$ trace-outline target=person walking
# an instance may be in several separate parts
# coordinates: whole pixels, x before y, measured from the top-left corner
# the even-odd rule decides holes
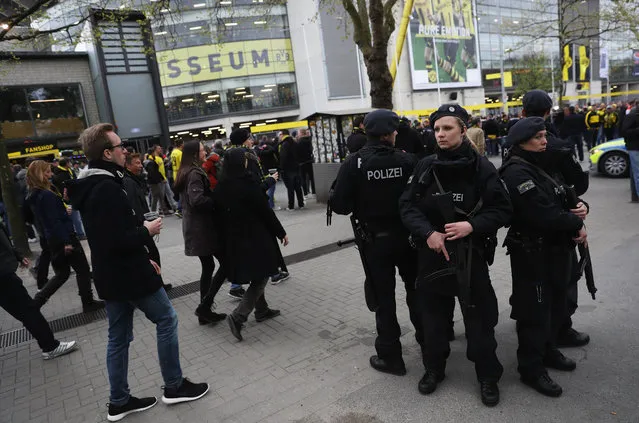
[[[139,225],[142,226],[146,220],[145,216],[150,212],[146,196],[148,189],[142,175],[143,168],[140,155],[137,153],[131,153],[126,155],[126,167],[125,176],[123,180],[123,185],[129,199]],[[152,237],[145,246],[149,254],[149,258],[154,261],[161,267],[161,260],[158,248]],[[167,292],[172,289],[172,285],[163,282],[163,287]]]
[[[481,127],[481,120],[479,117],[475,117],[470,120],[469,127],[466,132],[466,136],[475,147],[480,156],[485,156],[486,152],[485,135]]]
[[[459,298],[462,308],[467,340],[467,358],[474,363],[482,402],[487,406],[495,406],[500,398],[498,383],[504,370],[496,354],[497,345],[494,329],[498,320],[497,299],[490,279],[488,266],[492,264],[497,243],[496,231],[509,222],[512,210],[507,192],[500,181],[497,171],[487,158],[479,155],[466,136],[468,117],[466,110],[455,104],[444,104],[429,117],[439,146],[436,154],[423,159],[416,166],[409,183],[399,202],[400,215],[418,249],[419,271],[416,280],[418,299],[424,333],[422,355],[426,371],[418,385],[419,392],[425,395],[431,394],[444,379],[447,359],[450,353],[449,334],[455,295]],[[466,261],[466,280],[460,280],[457,272],[462,264],[462,254]],[[450,210],[442,209],[443,202],[448,197]]]
[[[59,193],[61,193],[64,198],[65,188],[67,181],[76,179],[76,176],[69,164],[68,160],[64,157],[59,160],[58,165],[53,168],[53,176],[52,181]],[[77,235],[80,240],[85,240],[86,238],[80,215],[76,210],[72,210],[70,215],[73,222],[74,229]]]
[[[147,181],[150,189],[151,197],[151,205],[150,207],[151,211],[158,211],[158,203],[161,216],[171,214],[169,208],[166,197],[165,184],[164,185],[165,180],[160,169],[163,169],[163,163],[161,168],[155,157],[158,150],[153,148],[149,150],[148,159],[145,163],[145,169],[147,173]]]
[[[129,358],[128,352],[130,343],[133,339],[133,315],[136,308],[140,309],[156,326],[159,362],[164,383],[162,401],[167,405],[200,399],[209,391],[208,383],[193,383],[183,376],[179,358],[178,323],[177,315],[164,289],[159,274],[161,270],[157,263],[150,260],[145,246],[149,242],[148,238],[160,233],[162,226],[162,218],[139,225],[123,187],[124,170],[126,151],[112,124],[102,123],[90,127],[83,131],[79,140],[89,163],[89,169],[68,187],[69,196],[73,205],[81,212],[90,245],[94,279],[99,295],[105,300],[108,321],[107,370],[110,386],[110,394],[107,419],[115,422],[129,414],[146,410],[158,403],[156,397],[138,398],[131,396],[127,379]]]
[[[34,297],[34,303],[41,308],[59,288],[69,279],[71,267],[75,270],[79,294],[82,302],[83,312],[87,313],[104,308],[104,303],[94,299],[91,287],[91,277],[90,268],[84,250],[75,232],[69,211],[56,188],[49,181],[52,175],[51,166],[42,160],[37,160],[31,163],[27,171],[27,183],[36,220],[43,233],[51,255],[51,263],[55,273],[53,278],[46,282],[42,288]]]
[[[635,190],[639,196],[639,104],[635,104],[625,117],[623,121],[623,125],[620,132],[623,137],[630,160],[631,172],[631,176],[634,180],[635,184]]]
[[[197,256],[201,264],[200,289],[200,304],[195,311],[200,324],[216,323],[226,318],[226,314],[214,313],[211,308],[215,296],[224,282],[226,275],[220,255],[220,242],[213,218],[213,202],[209,180],[206,173],[201,167],[206,158],[206,153],[203,145],[197,139],[184,143],[181,165],[176,178],[175,189],[182,199],[183,213],[182,227],[186,256]],[[219,268],[214,278],[215,265],[214,256],[218,256]]]
[[[313,169],[314,157],[312,139],[308,129],[300,129],[300,137],[297,143],[298,158],[300,166],[300,174],[303,192],[305,197],[307,197],[311,194],[315,195],[316,193]]]
[[[177,180],[178,171],[181,165],[183,145],[184,145],[183,140],[179,139],[175,140],[175,145],[170,155],[170,160],[172,171],[172,179],[174,185]],[[178,197],[176,213],[175,213],[177,217],[182,217],[181,197],[177,194]]]
[[[284,129],[280,133],[279,153],[280,157],[280,169],[282,173],[282,178],[287,189],[288,199],[288,206],[287,210],[292,211],[295,207],[295,196],[297,196],[298,206],[301,210],[305,207],[302,187],[298,157],[298,146],[296,142],[290,135],[288,130]]]
[[[29,266],[29,260],[23,257],[12,245],[7,229],[4,224],[0,224],[0,281],[0,306],[8,313],[23,324],[27,330],[36,340],[42,352],[43,359],[48,360],[68,354],[77,349],[76,341],[61,342],[56,339],[47,322],[37,306],[29,295],[21,279],[15,274],[19,266],[26,268]]]
[[[259,146],[255,150],[260,162],[264,175],[271,174],[277,172],[279,165],[278,153],[277,150],[268,139],[263,138]],[[267,189],[267,194],[269,198],[269,204],[272,209],[278,211],[282,209],[275,206],[274,198],[276,187],[276,183]]]
[[[229,149],[225,155],[223,175],[213,193],[214,205],[224,240],[223,261],[229,279],[240,284],[250,284],[239,304],[227,318],[231,332],[240,342],[243,338],[242,333],[243,325],[247,320],[250,313],[254,310],[257,323],[279,316],[281,311],[269,308],[264,295],[264,290],[270,276],[276,274],[279,258],[275,238],[279,239],[284,246],[288,245],[288,236],[273,211],[269,206],[264,191],[247,171],[248,160],[243,149]]]
[[[571,106],[566,109],[564,119],[560,131],[561,137],[569,143],[571,147],[571,150],[575,151],[575,155],[582,161],[584,160],[584,154],[582,134],[585,128],[585,121],[583,116],[575,112],[575,106]]]

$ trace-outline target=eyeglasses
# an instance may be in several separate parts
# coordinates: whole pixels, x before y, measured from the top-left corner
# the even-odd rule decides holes
[[[105,149],[112,150],[113,150],[117,148],[121,148],[122,151],[126,151],[125,147],[121,142],[120,144],[109,147],[108,147]]]

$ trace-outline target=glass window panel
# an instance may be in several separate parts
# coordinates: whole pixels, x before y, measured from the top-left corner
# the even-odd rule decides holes
[[[30,117],[24,89],[22,88],[4,87],[0,89],[0,124],[2,132],[2,136],[7,139],[23,138],[32,137],[35,135],[33,124]]]
[[[36,126],[37,136],[42,137],[64,134],[76,134],[81,132],[85,126],[84,111],[79,86],[32,87],[27,89],[27,97]]]

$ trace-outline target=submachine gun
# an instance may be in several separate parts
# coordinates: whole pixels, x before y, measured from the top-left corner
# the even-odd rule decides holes
[[[471,298],[471,270],[472,238],[466,236],[466,238],[453,241],[445,241],[453,248],[447,249],[450,257],[449,269],[445,269],[443,273],[450,274],[454,274],[457,282],[459,301],[467,321],[471,321],[469,313],[475,308]],[[455,210],[452,191],[443,193],[436,193],[432,195],[440,212],[446,223],[456,223]],[[437,277],[434,273],[432,276]]]
[[[580,278],[583,274],[585,276],[587,289],[594,301],[596,299],[597,290],[594,279],[592,263],[588,246],[583,243],[577,244],[580,257],[578,267]],[[564,185],[567,205],[570,209],[576,208],[579,201],[573,186],[568,186]]]

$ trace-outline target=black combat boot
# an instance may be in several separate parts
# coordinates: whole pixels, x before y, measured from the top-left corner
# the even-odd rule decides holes
[[[557,347],[579,347],[587,345],[590,340],[590,336],[582,332],[579,332],[571,328],[564,331],[558,336],[557,343]]]
[[[500,394],[497,382],[484,381],[480,381],[480,385],[481,399],[483,404],[489,407],[496,406],[499,402],[500,398]]]
[[[205,325],[211,323],[216,323],[226,319],[227,315],[222,313],[215,313],[209,308],[201,304],[195,309],[195,315],[198,316],[198,321],[200,325]]]
[[[420,380],[418,384],[418,389],[420,393],[424,395],[428,395],[432,393],[436,390],[438,384],[443,381],[445,377],[445,373],[437,373],[429,369],[427,369],[425,374]]]
[[[553,349],[548,352],[543,360],[544,367],[551,368],[563,371],[572,371],[576,369],[576,362],[573,360],[565,356],[557,349]]]
[[[392,362],[384,359],[379,358],[376,354],[370,357],[370,365],[375,369],[381,372],[387,373],[399,376],[402,376],[406,374],[406,369],[403,360],[395,361]]]
[[[553,381],[547,373],[543,373],[536,377],[531,377],[521,376],[521,381],[525,384],[533,388],[539,392],[547,396],[554,397],[559,397],[562,393],[562,389],[557,383]]]
[[[99,300],[95,300],[92,296],[91,298],[82,302],[83,313],[89,313],[100,310],[106,307],[104,301]]]

